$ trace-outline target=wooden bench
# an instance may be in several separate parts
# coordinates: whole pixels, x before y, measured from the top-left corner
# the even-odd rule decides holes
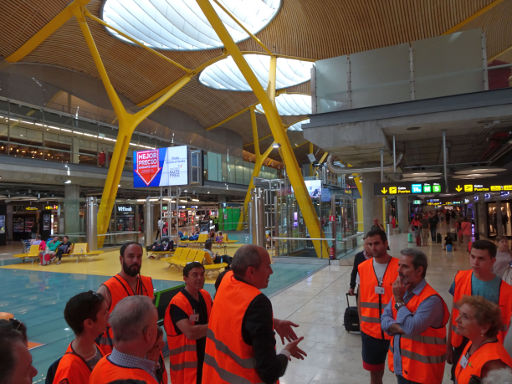
[[[26,257],[27,258],[32,260],[32,264],[34,261],[39,260],[39,254],[40,252],[38,243],[33,245],[31,245],[27,253],[15,254],[14,253],[13,257],[18,258],[23,258],[22,262],[25,262]]]
[[[80,257],[93,256],[99,255],[103,253],[104,252],[99,250],[93,251],[89,251],[88,248],[88,244],[86,243],[74,243],[73,246],[72,251],[68,254],[67,255],[71,257],[76,256],[77,258],[77,263],[79,262],[80,258]]]

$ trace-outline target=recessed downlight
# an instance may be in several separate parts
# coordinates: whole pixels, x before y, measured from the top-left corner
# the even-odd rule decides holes
[[[475,174],[494,173],[504,172],[508,169],[496,167],[476,167],[474,168],[469,168],[456,171],[455,174]]]

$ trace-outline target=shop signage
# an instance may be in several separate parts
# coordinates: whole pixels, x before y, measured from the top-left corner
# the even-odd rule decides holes
[[[374,191],[375,195],[381,195],[386,196],[390,195],[427,194],[435,194],[444,192],[441,183],[442,182],[427,182],[423,183],[374,183]]]
[[[329,217],[329,221],[331,222],[335,222],[335,216],[334,215],[330,215]]]
[[[177,146],[172,147],[141,151],[135,151],[133,156],[134,166],[134,187],[148,187],[169,186],[188,185],[188,146]]]
[[[46,210],[58,210],[59,208],[59,206],[57,205],[48,205],[43,208]]]
[[[133,212],[133,208],[132,206],[128,206],[118,205],[117,208],[118,212],[121,213],[131,213]]]
[[[26,209],[24,210],[31,211],[36,211],[39,209],[36,207],[28,206],[24,208]]]

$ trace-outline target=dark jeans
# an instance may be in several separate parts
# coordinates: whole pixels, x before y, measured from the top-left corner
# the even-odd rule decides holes
[[[436,228],[430,228],[432,241],[433,243],[436,242],[437,230]]]

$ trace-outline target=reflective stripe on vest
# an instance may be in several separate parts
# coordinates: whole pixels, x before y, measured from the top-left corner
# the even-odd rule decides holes
[[[203,367],[203,384],[232,383],[261,383],[262,381],[255,369],[255,364],[253,347],[244,341],[242,333],[243,318],[249,306],[256,296],[262,293],[256,288],[235,278],[231,270],[223,278],[216,295],[208,326],[205,355]]]
[[[370,336],[380,339],[389,339],[390,337],[382,331],[380,324],[380,318],[385,307],[391,298],[392,294],[392,285],[398,274],[398,259],[392,257],[388,263],[383,277],[382,286],[384,290],[384,295],[379,295],[375,292],[375,288],[379,285],[373,266],[373,259],[369,259],[359,264],[358,269],[360,280],[359,295],[360,321],[361,331]]]
[[[174,384],[196,383],[197,379],[197,371],[198,365],[196,345],[198,341],[189,339],[175,327],[174,323],[170,315],[170,309],[173,304],[183,311],[189,319],[194,312],[192,305],[188,298],[183,291],[179,291],[171,300],[165,311],[164,321],[164,325],[167,335],[167,340],[170,353],[169,358],[169,362],[171,381]],[[210,295],[204,290],[200,290],[199,294],[203,299],[206,309],[206,315],[208,320],[211,311],[212,303]]]
[[[455,373],[456,383],[463,384],[469,383],[472,375],[481,378],[481,371],[483,367],[487,362],[495,360],[500,360],[507,365],[512,368],[512,360],[503,346],[501,342],[493,342],[484,344],[477,349],[469,358],[465,368],[462,368],[460,361],[467,353],[472,344],[471,341],[467,343],[455,368]]]
[[[442,327],[438,328],[429,327],[419,335],[399,335],[400,349],[400,353],[402,365],[402,376],[406,379],[414,382],[434,384],[441,384],[444,371],[446,356],[446,325],[449,320],[449,311],[444,301],[434,289],[427,283],[418,296],[414,294],[407,303],[406,306],[409,311],[414,314],[422,302],[433,296],[437,296],[441,301],[443,309]],[[394,371],[394,343],[397,336],[393,336],[390,344],[388,360],[388,364],[391,371]],[[393,317],[395,320],[397,316],[397,311],[394,307],[395,301],[393,297],[391,302]]]
[[[512,301],[512,286],[501,280],[500,287],[498,304],[500,308],[502,322],[503,322],[505,331],[500,331],[497,336],[499,341],[503,343],[506,335],[506,331],[509,327],[512,314],[512,305],[510,304]],[[473,272],[472,270],[466,270],[457,272],[454,280],[455,284],[455,289],[453,297],[454,303],[458,302],[464,295],[471,296],[472,294],[472,288],[471,283]],[[451,342],[452,347],[459,347],[462,343],[463,337],[454,331],[457,329],[456,320],[459,314],[458,308],[454,305],[452,312],[451,325],[452,323]]]

